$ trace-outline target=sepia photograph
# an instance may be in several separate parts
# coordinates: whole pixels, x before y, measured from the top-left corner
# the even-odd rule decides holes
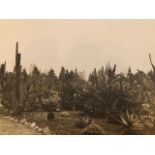
[[[155,39],[155,19],[56,19],[0,19],[0,101],[0,135],[155,135]]]

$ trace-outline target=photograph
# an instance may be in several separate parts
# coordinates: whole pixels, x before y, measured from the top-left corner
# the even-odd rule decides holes
[[[155,135],[155,19],[0,19],[0,116],[0,135]]]

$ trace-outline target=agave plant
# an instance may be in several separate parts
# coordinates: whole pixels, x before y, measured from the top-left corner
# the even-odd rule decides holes
[[[144,127],[144,125],[138,116],[134,114],[129,114],[128,110],[126,114],[126,115],[121,114],[120,116],[122,127],[122,134],[141,134],[142,131]]]

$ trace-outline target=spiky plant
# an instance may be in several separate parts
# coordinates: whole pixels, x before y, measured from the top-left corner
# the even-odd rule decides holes
[[[127,112],[124,116],[124,114],[121,114],[120,116],[122,127],[121,134],[129,135],[142,134],[142,131],[144,127],[144,125],[141,121],[137,115],[133,114],[129,114],[128,110]]]

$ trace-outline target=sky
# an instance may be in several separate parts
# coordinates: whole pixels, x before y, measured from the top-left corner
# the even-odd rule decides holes
[[[149,53],[151,53],[152,59],[155,65],[155,20],[113,20],[0,20],[0,64],[6,61],[7,65],[7,70],[12,72],[15,62],[15,43],[19,41],[19,51],[22,55],[22,59],[21,63],[23,68],[26,68],[29,72],[32,64],[36,64],[43,72],[47,72],[50,68],[54,69],[58,76],[62,66],[70,70],[76,68],[80,71],[85,71],[86,75],[91,72],[94,67],[98,69],[110,62],[111,65],[117,64],[117,72],[127,72],[129,66],[131,66],[132,71],[134,72],[138,69],[142,70],[145,72],[149,71],[151,67],[149,60]]]

